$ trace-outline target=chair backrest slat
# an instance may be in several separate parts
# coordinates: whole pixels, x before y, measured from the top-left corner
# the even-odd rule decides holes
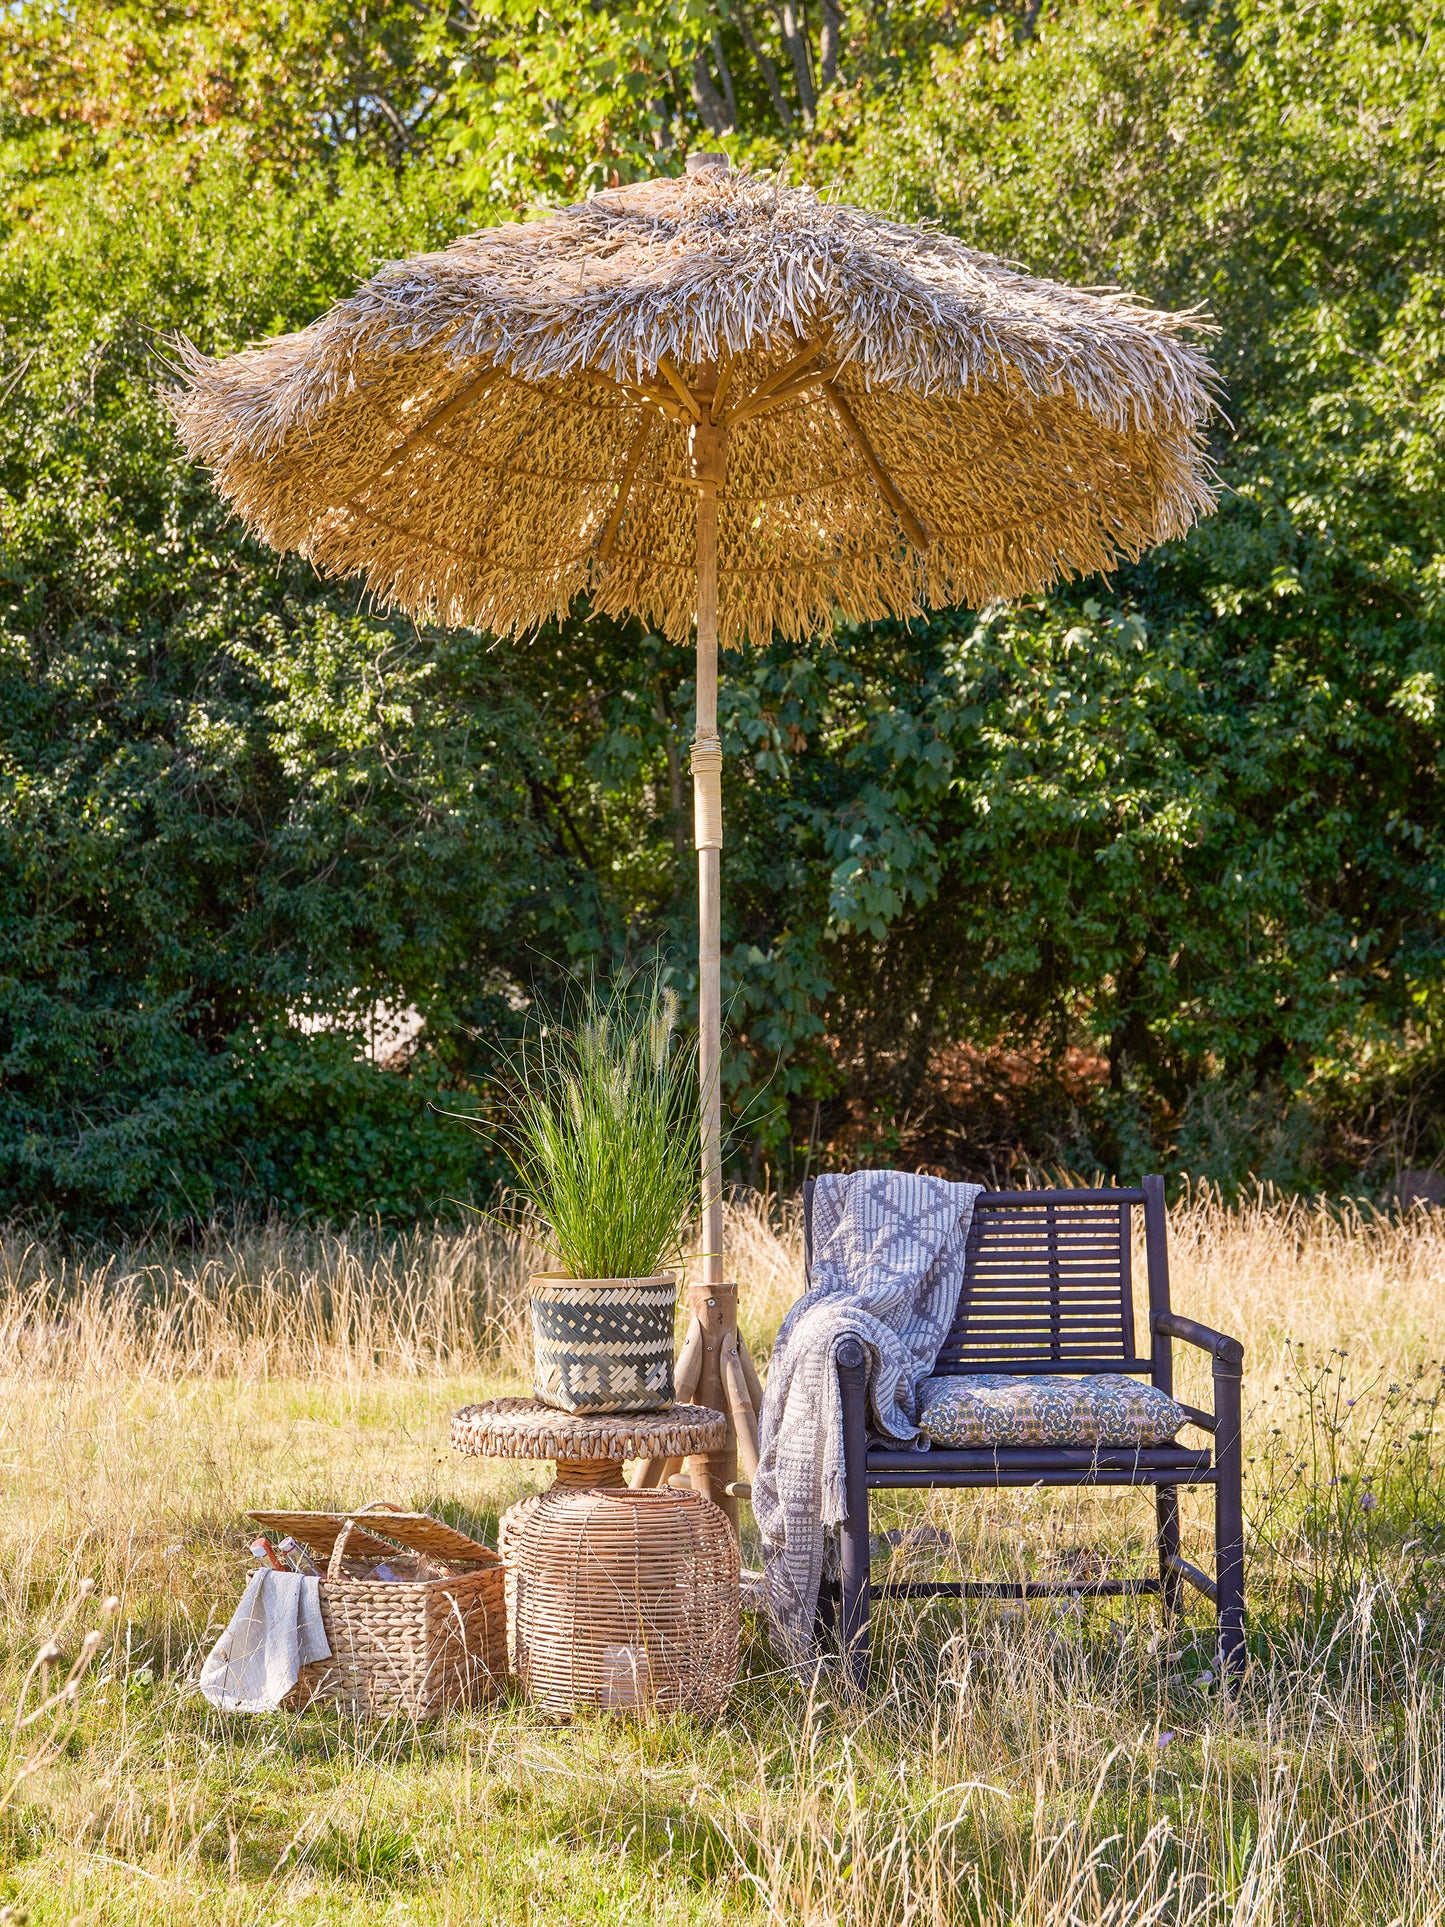
[[[1116,1232],[1120,1264],[1121,1336],[1123,1351],[1131,1357],[1135,1354],[1135,1329],[1132,1272],[1132,1207],[1121,1203],[1117,1207],[1118,1217]]]
[[[1103,1360],[1120,1369],[1133,1364],[1132,1309],[1127,1253],[1130,1206],[1117,1197],[1081,1199],[1070,1191],[1038,1192],[996,1203],[986,1193],[975,1205],[957,1316],[936,1363],[935,1373],[1054,1369],[1066,1371]]]
[[[965,1257],[965,1273],[956,1318],[935,1363],[934,1373],[1119,1371],[1150,1374],[1155,1361],[1136,1355],[1131,1243],[1133,1209],[1146,1203],[1143,1189],[1047,1190],[983,1193],[976,1202]],[[812,1185],[805,1185],[805,1238],[810,1256]]]

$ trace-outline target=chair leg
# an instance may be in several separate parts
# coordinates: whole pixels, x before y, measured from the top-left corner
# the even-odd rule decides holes
[[[851,1690],[861,1694],[868,1687],[871,1591],[870,1539],[866,1457],[866,1357],[860,1341],[845,1337],[838,1346],[836,1355],[842,1410],[847,1515],[841,1529],[841,1631],[845,1675]]]
[[[1161,1597],[1166,1625],[1172,1628],[1182,1606],[1184,1580],[1171,1562],[1178,1558],[1180,1547],[1178,1488],[1174,1486],[1159,1486],[1156,1490],[1156,1508]]]
[[[1217,1619],[1221,1675],[1228,1689],[1233,1690],[1245,1664],[1244,1597],[1244,1538],[1242,1505],[1241,1370],[1239,1364],[1216,1356],[1214,1370],[1216,1429],[1216,1563]]]
[[[821,1646],[831,1645],[836,1632],[838,1616],[838,1587],[836,1582],[825,1578],[820,1585],[815,1617],[815,1643]]]

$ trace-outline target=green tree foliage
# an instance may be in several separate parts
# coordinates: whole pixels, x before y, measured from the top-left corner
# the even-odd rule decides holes
[[[1130,913],[1089,997],[1092,1031],[1108,1038],[1114,1092],[1132,1084],[1153,1122],[1219,1111],[1221,1077],[1251,1105],[1268,1086],[1356,1106],[1394,1078],[1434,1077],[1441,948],[1441,590],[1445,551],[1445,403],[1441,48],[1423,10],[1406,5],[1284,7],[1267,0],[1229,10],[1109,9],[1046,20],[1020,45],[996,26],[933,53],[927,80],[909,87],[904,114],[873,106],[875,138],[857,138],[839,160],[866,195],[905,183],[908,212],[940,218],[973,242],[1074,280],[1123,282],[1168,305],[1204,304],[1215,318],[1232,432],[1220,439],[1222,511],[1188,541],[1120,577],[1128,619],[1140,621],[1148,729],[1165,731],[1146,761],[1144,809],[1178,825],[1178,864],[1156,872],[1153,914]],[[1433,1126],[1398,1150],[1422,1160],[1440,1150],[1437,1096]],[[1043,617],[1056,651],[1078,604]],[[1281,1176],[1304,1176],[1286,1132]],[[1193,792],[1185,815],[1176,773],[1187,767]],[[1223,1174],[1266,1146],[1242,1142]]]
[[[437,1203],[487,1176],[469,1139],[428,1111],[425,1098],[466,1072],[466,1032],[493,1028],[520,947],[551,938],[574,881],[534,819],[531,785],[547,780],[547,749],[482,638],[428,635],[357,614],[353,596],[250,546],[176,450],[156,388],[155,331],[183,323],[231,343],[326,301],[385,251],[438,238],[437,183],[416,175],[390,194],[372,171],[260,202],[224,161],[140,223],[134,191],[87,187],[50,199],[32,245],[9,250],[3,287],[11,391],[0,427],[0,581],[0,1196],[74,1213],[200,1211],[233,1194],[330,1211]],[[428,1042],[404,1079],[361,1062],[353,1036],[311,1025],[364,1017],[383,999],[426,1018]]]
[[[205,1212],[237,1196],[304,1209],[410,1211],[489,1181],[472,1142],[430,1107],[464,1098],[530,984],[567,960],[642,958],[659,944],[691,986],[693,891],[685,746],[691,727],[688,652],[587,614],[521,648],[375,619],[349,590],[254,549],[177,455],[154,386],[164,331],[181,327],[211,350],[304,322],[384,258],[715,146],[950,229],[1039,271],[1211,310],[1226,390],[1219,515],[1139,566],[1020,607],[835,632],[804,652],[761,643],[726,664],[722,718],[731,765],[725,927],[731,1097],[758,1155],[797,1164],[810,1137],[996,1174],[1017,1150],[1130,1172],[1161,1157],[1233,1183],[1253,1167],[1286,1182],[1348,1181],[1440,1150],[1442,580],[1445,345],[1441,47],[1420,2],[1039,7],[741,5],[276,7],[202,0],[183,9],[39,4],[12,9],[0,55],[7,218],[0,277],[0,1203],[59,1209],[75,1220]],[[378,1004],[425,1024],[404,1075],[369,1061],[357,1041]]]
[[[259,173],[285,179],[344,152],[396,164],[424,149],[449,76],[444,12],[434,21],[430,10],[403,0],[357,8],[316,0],[269,0],[231,5],[113,0],[76,7],[65,0],[40,0],[9,11],[0,59],[5,118],[13,132],[25,136],[31,169],[67,168],[104,154],[111,161],[160,145],[186,165],[224,141]]]

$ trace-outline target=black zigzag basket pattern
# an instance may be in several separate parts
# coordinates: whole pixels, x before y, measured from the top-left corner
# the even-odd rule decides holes
[[[534,1396],[545,1404],[569,1412],[625,1413],[663,1410],[673,1405],[673,1333],[677,1285],[673,1275],[661,1275],[643,1279],[610,1281],[541,1276],[532,1279],[531,1308],[534,1345]]]

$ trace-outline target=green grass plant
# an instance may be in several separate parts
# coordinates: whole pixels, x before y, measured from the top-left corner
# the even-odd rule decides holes
[[[600,985],[594,978],[576,992],[560,1018],[541,1013],[530,1025],[497,1087],[497,1123],[488,1127],[511,1161],[530,1230],[573,1278],[643,1278],[680,1259],[697,1204],[700,1169],[699,1105],[696,1060],[679,1031],[677,998],[656,967]]]

